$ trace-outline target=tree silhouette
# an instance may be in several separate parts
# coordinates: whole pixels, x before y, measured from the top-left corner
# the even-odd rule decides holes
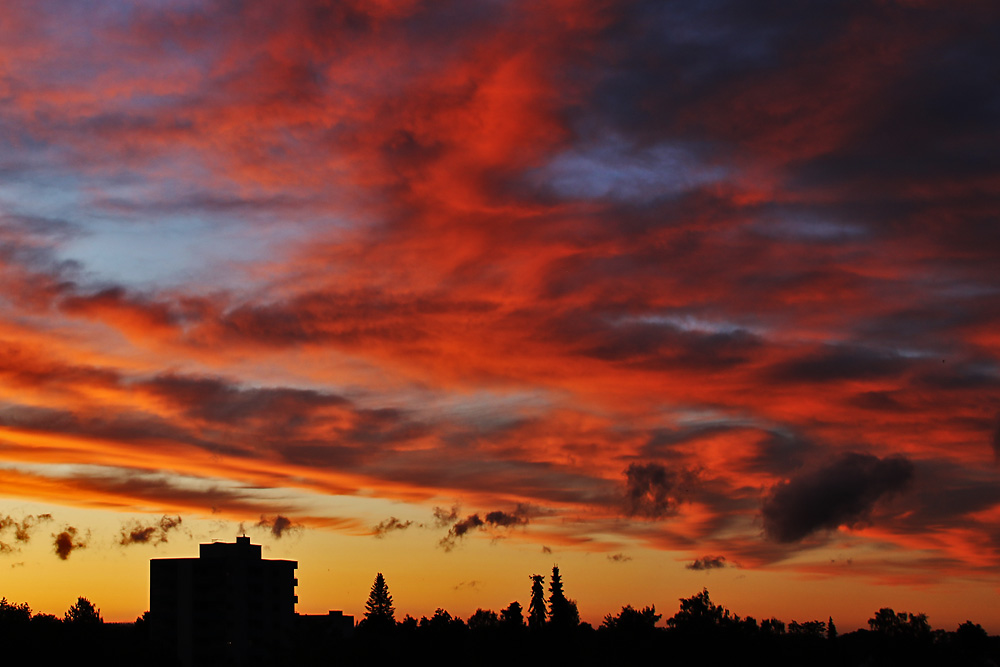
[[[655,605],[645,607],[640,610],[635,609],[630,605],[625,605],[617,616],[610,614],[606,615],[601,627],[608,630],[619,631],[625,633],[647,633],[652,631],[663,615],[655,613]]]
[[[549,589],[548,609],[549,613],[549,622],[553,627],[562,628],[571,628],[579,624],[579,615],[575,603],[567,599],[563,591],[563,586],[558,566],[553,566]]]
[[[800,635],[809,637],[818,638],[825,636],[827,631],[827,624],[819,620],[807,621],[800,623],[794,620],[788,626],[788,634]]]
[[[470,617],[467,622],[468,629],[482,631],[494,629],[499,626],[499,619],[496,613],[491,610],[485,610],[479,607]]]
[[[67,610],[64,616],[64,622],[78,625],[90,625],[103,623],[103,620],[98,609],[86,597],[79,597],[76,603]]]
[[[915,614],[904,612],[896,612],[890,608],[881,608],[868,622],[871,630],[885,637],[904,637],[912,639],[930,639],[931,629],[926,614]]]
[[[786,629],[785,623],[773,617],[772,618],[761,621],[760,625],[760,629],[763,634],[776,636],[784,634]]]
[[[0,626],[4,626],[16,624],[26,624],[30,621],[31,615],[31,611],[30,606],[26,603],[17,604],[8,602],[5,596],[0,599]]]
[[[529,611],[528,626],[533,629],[541,628],[545,624],[546,616],[546,609],[544,597],[544,589],[543,585],[544,579],[543,575],[534,574],[529,577],[532,581],[531,596],[529,606]]]
[[[730,611],[721,606],[713,604],[706,588],[703,591],[689,598],[680,598],[680,610],[666,622],[671,627],[698,631],[719,627],[731,619]]]
[[[513,601],[501,613],[501,623],[506,628],[521,628],[524,624],[522,608],[518,601]]]
[[[393,627],[395,623],[393,601],[382,573],[378,572],[372,586],[368,600],[365,606],[364,621],[365,625],[372,628],[385,629]]]

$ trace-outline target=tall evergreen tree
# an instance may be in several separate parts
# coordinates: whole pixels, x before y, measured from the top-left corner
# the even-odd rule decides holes
[[[528,577],[532,580],[531,595],[529,606],[529,613],[528,624],[530,628],[535,629],[541,628],[545,624],[546,618],[546,608],[544,596],[544,576],[535,574]]]
[[[372,586],[368,601],[366,603],[364,617],[364,623],[368,626],[376,628],[386,628],[393,627],[395,623],[393,601],[382,573],[378,572]]]
[[[563,586],[558,566],[553,566],[549,589],[548,609],[549,613],[549,622],[553,627],[566,628],[574,627],[579,624],[579,615],[575,603],[567,599],[563,591]]]

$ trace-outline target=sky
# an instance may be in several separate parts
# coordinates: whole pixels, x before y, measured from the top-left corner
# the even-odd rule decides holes
[[[249,534],[268,557],[298,560],[300,613],[361,612],[376,571],[384,572],[400,617],[528,604],[529,575],[560,568],[567,592],[592,624],[628,603],[674,614],[678,601],[703,589],[738,614],[804,621],[832,616],[841,630],[862,627],[879,607],[926,613],[932,626],[951,630],[968,618],[1000,634],[1000,185],[1000,10],[994,2],[884,1],[312,0],[13,0],[0,22],[0,596],[58,615],[84,594],[111,620],[132,620],[148,608],[148,559],[196,556],[198,543]]]

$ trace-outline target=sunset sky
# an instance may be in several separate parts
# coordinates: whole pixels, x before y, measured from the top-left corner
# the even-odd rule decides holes
[[[854,2],[406,0],[13,0],[0,16],[0,596],[58,615],[84,594],[111,620],[132,620],[148,608],[148,559],[196,556],[199,543],[247,532],[269,557],[299,561],[299,612],[360,614],[376,571],[384,572],[400,618],[528,603],[531,574],[562,570],[567,594],[591,624],[628,603],[674,614],[678,600],[702,589],[738,614],[804,621],[832,616],[841,630],[859,628],[881,606],[928,614],[931,625],[951,630],[968,618],[1000,634],[1000,7],[994,2],[927,0]]]

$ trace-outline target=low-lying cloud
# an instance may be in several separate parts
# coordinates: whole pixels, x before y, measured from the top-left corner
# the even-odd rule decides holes
[[[447,551],[451,551],[456,546],[458,541],[471,531],[478,529],[501,528],[512,528],[519,525],[529,524],[528,509],[525,505],[518,505],[514,512],[492,511],[482,517],[477,513],[471,514],[453,524],[446,535],[440,540],[439,545]],[[437,510],[441,508],[435,508],[435,516],[438,516]]]
[[[686,565],[686,569],[698,571],[717,569],[721,569],[727,567],[727,562],[725,557],[721,556],[703,556]]]
[[[380,522],[373,527],[373,535],[377,538],[382,538],[387,534],[404,530],[416,524],[413,520],[402,521],[393,516]]]
[[[150,544],[157,545],[168,541],[168,533],[180,527],[182,520],[180,516],[172,517],[164,515],[157,522],[146,524],[139,521],[134,521],[122,527],[120,532],[119,545],[126,546],[136,544]]]
[[[54,550],[57,556],[62,560],[67,560],[73,551],[87,547],[89,539],[89,533],[85,536],[78,538],[78,529],[68,525],[60,534],[53,534],[54,542]]]
[[[287,533],[303,530],[302,524],[296,524],[289,518],[279,514],[272,517],[261,516],[255,527],[268,529],[273,537],[280,540]]]

